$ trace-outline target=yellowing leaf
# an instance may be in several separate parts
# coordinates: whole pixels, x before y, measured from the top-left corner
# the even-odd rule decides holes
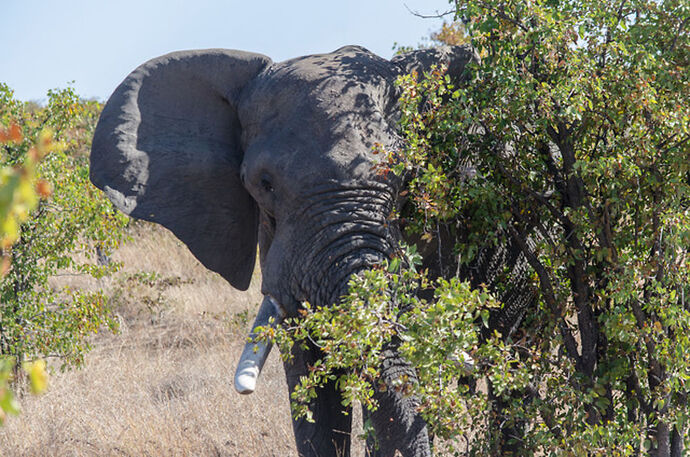
[[[44,180],[39,180],[36,184],[36,191],[41,198],[48,198],[52,193],[52,187],[49,182],[48,182]]]
[[[11,142],[20,142],[22,139],[22,134],[21,129],[18,125],[13,123],[8,129],[0,129],[0,143]]]
[[[30,381],[31,391],[34,393],[41,393],[47,388],[48,378],[48,374],[46,370],[46,362],[43,360],[37,360],[37,361],[25,363],[24,368],[28,374]]]

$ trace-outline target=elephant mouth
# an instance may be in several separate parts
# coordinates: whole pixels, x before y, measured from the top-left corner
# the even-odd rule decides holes
[[[234,381],[234,387],[239,394],[250,394],[254,392],[264,364],[272,348],[271,342],[257,340],[258,333],[256,328],[269,326],[275,328],[281,324],[287,315],[285,308],[274,298],[270,295],[265,295],[237,365]],[[337,278],[329,278],[333,284],[333,288],[321,288],[324,297],[329,297],[323,302],[335,303],[341,300],[349,291],[349,282],[351,277],[379,262],[385,257],[382,252],[372,250],[364,255],[360,253],[349,253],[352,257],[357,259],[351,266],[340,273]]]
[[[260,341],[256,340],[258,333],[256,328],[269,326],[274,328],[281,324],[285,316],[285,311],[277,301],[269,295],[266,295],[263,300],[242,353],[238,362],[234,379],[234,386],[238,393],[243,394],[250,394],[255,391],[258,378],[265,362],[271,350],[272,346],[272,342]]]
[[[256,389],[257,382],[267,358],[272,348],[272,342],[257,340],[259,327],[271,327],[275,328],[281,324],[287,315],[283,306],[274,298],[270,295],[265,295],[237,365],[234,380],[234,386],[237,392],[245,395],[253,393]],[[334,303],[342,299],[349,291],[349,281],[352,276],[372,266],[374,258],[380,260],[384,257],[378,253],[365,257],[369,260],[358,264],[355,268],[333,281],[336,286],[330,291],[330,303]]]

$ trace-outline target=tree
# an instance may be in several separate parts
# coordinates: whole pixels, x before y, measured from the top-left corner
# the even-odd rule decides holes
[[[312,338],[325,349],[324,359],[293,397],[303,402],[323,380],[337,377],[345,392],[367,404],[372,384],[376,385],[377,350],[394,337],[403,341],[401,348],[418,369],[420,383],[399,386],[420,395],[426,416],[437,434],[463,442],[465,455],[625,455],[680,456],[688,446],[690,361],[690,74],[688,70],[690,10],[687,0],[622,0],[617,2],[469,0],[456,2],[456,15],[481,58],[471,66],[469,83],[455,88],[439,69],[421,78],[403,77],[402,124],[408,147],[390,154],[388,167],[405,177],[412,207],[404,214],[409,229],[430,238],[441,224],[457,234],[456,256],[461,265],[470,264],[483,249],[509,244],[517,246],[530,268],[526,276],[537,297],[517,329],[497,331],[489,325],[501,293],[518,279],[508,274],[486,291],[455,279],[431,281],[398,261],[353,280],[350,296],[339,307],[309,311],[305,320],[293,323],[297,338]],[[418,288],[434,288],[434,300],[418,299]],[[355,315],[364,302],[373,312]],[[290,345],[290,335],[278,341]]]
[[[6,383],[11,380],[7,367],[14,366],[14,379],[21,374],[19,368],[26,366],[33,390],[42,390],[45,364],[37,358],[59,358],[64,366],[80,363],[89,347],[87,336],[106,324],[114,329],[115,322],[110,318],[107,299],[100,291],[90,292],[52,288],[48,281],[55,274],[86,274],[98,278],[114,270],[118,265],[98,265],[90,261],[96,246],[109,251],[120,242],[126,221],[88,181],[88,150],[91,136],[100,108],[97,103],[80,101],[72,89],[49,91],[49,101],[45,109],[16,101],[7,85],[0,85],[0,123],[3,127],[2,180],[0,191],[0,228],[2,236],[3,272],[0,282],[0,354],[3,358],[0,373],[0,408],[8,412],[16,412],[16,404]]]

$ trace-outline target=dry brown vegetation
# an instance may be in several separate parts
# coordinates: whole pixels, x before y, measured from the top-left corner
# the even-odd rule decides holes
[[[149,224],[135,223],[130,230],[132,239],[114,254],[113,259],[123,263],[123,269],[113,277],[99,281],[112,297],[114,310],[120,322],[119,334],[101,333],[93,341],[93,347],[82,369],[52,373],[49,392],[39,396],[24,396],[22,414],[9,420],[0,430],[0,456],[296,456],[289,415],[289,404],[282,366],[276,350],[271,353],[256,394],[241,397],[232,387],[234,368],[260,299],[258,271],[248,292],[237,292],[219,276],[206,270],[177,239],[163,229]],[[53,286],[93,288],[96,284],[80,277],[64,276],[53,279]],[[357,454],[361,454],[361,443],[355,443]]]

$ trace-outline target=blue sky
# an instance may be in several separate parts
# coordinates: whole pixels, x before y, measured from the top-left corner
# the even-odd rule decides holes
[[[71,80],[80,96],[105,100],[121,80],[138,65],[151,58],[174,50],[217,47],[239,49],[263,53],[278,61],[301,55],[331,51],[347,44],[359,44],[386,58],[391,58],[393,44],[415,45],[441,25],[442,19],[423,19],[410,14],[410,10],[429,15],[450,10],[449,0],[343,0],[332,2],[324,0],[60,0],[0,0],[0,82],[8,83],[20,100],[44,100],[48,89],[67,86]]]

